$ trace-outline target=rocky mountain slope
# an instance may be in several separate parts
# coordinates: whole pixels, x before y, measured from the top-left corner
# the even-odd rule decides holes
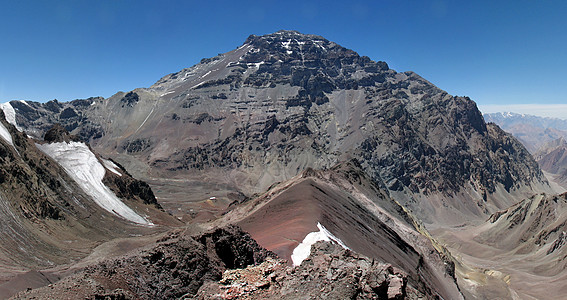
[[[543,145],[535,154],[534,152],[534,157],[539,164],[542,169],[548,172],[555,174],[563,174],[567,173],[567,143],[564,138],[560,138]]]
[[[260,264],[269,256],[276,256],[258,246],[249,236],[238,228],[231,226],[196,236],[191,236],[179,230],[166,235],[148,249],[136,250],[119,258],[104,260],[95,265],[86,266],[85,270],[64,279],[53,285],[19,294],[15,299],[94,299],[170,299],[191,298],[206,281],[219,280],[225,270]]]
[[[540,248],[545,248],[546,255],[558,250],[560,250],[565,243],[564,233],[567,229],[565,227],[567,223],[567,194],[557,195],[550,195],[540,194],[524,200],[517,204],[503,211],[498,212],[492,215],[489,220],[490,226],[479,238],[488,241],[489,244],[497,246],[499,248],[514,249],[519,253],[534,253]],[[563,270],[563,267],[557,266],[556,270]]]
[[[0,109],[0,219],[2,223],[0,231],[0,297],[13,292],[19,277],[30,278],[38,270],[75,262],[89,254],[97,245],[114,238],[132,235],[147,234],[163,231],[165,225],[177,223],[173,219],[161,211],[153,195],[146,184],[133,178],[117,165],[114,171],[103,167],[100,159],[84,144],[71,141],[75,138],[56,128],[46,134],[48,142],[34,141],[21,132],[12,124],[6,121],[4,113]],[[104,188],[108,195],[113,195],[112,201],[129,209],[141,218],[145,222],[134,222],[114,211],[106,209],[98,203],[84,186],[82,180],[73,176],[72,172],[39,149],[59,143],[67,145],[80,144],[84,152],[90,155],[102,170],[101,177],[113,184],[105,185],[99,182],[100,188]],[[39,281],[48,282],[50,276],[47,272]],[[121,198],[114,196],[114,190]]]
[[[532,195],[552,190],[535,160],[521,143],[492,123],[486,123],[472,99],[449,95],[413,72],[396,72],[383,62],[376,62],[321,37],[289,30],[261,36],[250,36],[242,46],[160,79],[152,87],[117,93],[108,99],[92,98],[62,103],[55,100],[43,103],[16,100],[2,106],[8,119],[26,134],[5,122],[0,131],[8,168],[14,163],[33,167],[26,178],[48,188],[11,201],[23,212],[6,208],[7,219],[13,218],[13,233],[26,232],[18,224],[32,218],[50,232],[60,231],[73,237],[54,235],[57,243],[29,246],[40,255],[71,253],[55,264],[69,263],[67,269],[45,272],[50,265],[15,261],[11,266],[38,270],[26,275],[31,279],[46,275],[66,277],[54,285],[22,293],[20,297],[116,298],[195,297],[293,298],[314,295],[342,298],[506,298],[535,295],[527,289],[530,277],[553,292],[545,296],[560,295],[558,285],[543,278],[565,282],[560,263],[554,273],[543,270],[563,253],[561,229],[564,210],[561,197]],[[159,207],[187,222],[185,228],[160,235],[148,235],[173,222]],[[556,249],[533,270],[517,264],[523,259],[539,259],[551,249]],[[33,185],[22,179],[1,192]],[[149,186],[130,177],[125,169],[148,181]],[[62,245],[85,245],[80,253],[70,246],[57,253]],[[10,178],[20,178],[20,172],[11,172]],[[121,236],[95,248],[91,246]],[[51,219],[42,222],[42,213]]]
[[[280,260],[275,261],[270,259],[258,266],[251,266],[244,269],[226,271],[218,282],[210,282],[201,288],[195,299],[216,299],[217,295],[223,298],[250,299],[432,299],[437,296],[429,291],[425,293],[419,291],[407,281],[407,275],[402,271],[390,265],[377,262],[343,248],[335,243],[325,242],[319,242],[313,246],[312,252],[302,265],[292,268],[287,266]]]
[[[374,181],[380,182],[404,204],[427,222],[454,223],[473,219],[513,204],[515,196],[526,196],[549,188],[537,165],[521,145],[494,125],[485,124],[474,102],[468,98],[451,96],[413,72],[398,73],[383,62],[376,62],[318,36],[288,30],[262,36],[251,36],[237,49],[202,61],[193,67],[165,76],[152,86],[114,95],[108,99],[96,98],[60,103],[54,100],[46,103],[12,101],[17,123],[31,135],[39,135],[53,123],[58,122],[93,145],[97,151],[111,157],[154,185],[160,198],[169,201],[173,195],[189,195],[185,202],[204,200],[202,186],[213,181],[220,200],[233,191],[248,196],[263,192],[274,183],[290,179],[307,168],[324,169],[355,157]],[[162,178],[172,178],[189,183],[180,185]]]

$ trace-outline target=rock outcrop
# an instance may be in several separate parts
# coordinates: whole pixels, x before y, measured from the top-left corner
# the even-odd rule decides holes
[[[286,266],[285,261],[270,259],[257,266],[251,266],[244,269],[228,270],[224,272],[221,280],[203,285],[195,297],[197,299],[433,299],[437,296],[429,291],[422,293],[408,283],[407,274],[391,265],[376,261],[347,250],[336,244],[327,242],[319,242],[312,246],[312,253],[300,266],[294,267]]]
[[[57,123],[55,125],[46,132],[43,138],[44,141],[47,142],[51,143],[58,142],[66,142],[68,143],[72,141],[77,142],[81,140],[76,136],[70,134],[61,124]]]
[[[220,280],[224,271],[228,269],[244,268],[250,265],[257,265],[265,261],[267,257],[275,257],[275,255],[257,245],[255,241],[237,227],[229,226],[214,230],[198,236],[190,236],[178,231],[168,234],[149,249],[136,251],[121,258],[104,261],[96,265],[89,266],[85,270],[66,278],[52,285],[38,289],[20,293],[14,299],[26,299],[30,298],[39,299],[83,299],[87,298],[104,299],[170,299],[191,298],[205,282]]]
[[[325,171],[309,169],[290,180],[276,185],[259,197],[243,203],[225,215],[219,221],[236,223],[251,234],[261,246],[296,264],[299,248],[309,239],[306,237],[320,231],[353,251],[375,260],[385,262],[403,271],[409,283],[423,292],[429,291],[447,299],[458,299],[462,297],[455,282],[454,271],[454,261],[451,255],[431,237],[421,223],[398,203],[389,197],[386,191],[372,181],[364,172],[355,159]]]

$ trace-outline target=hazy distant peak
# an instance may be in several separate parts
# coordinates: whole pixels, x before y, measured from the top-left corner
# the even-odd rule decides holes
[[[507,127],[519,124],[528,124],[531,126],[543,128],[551,128],[561,130],[567,130],[567,120],[557,118],[547,117],[543,117],[527,114],[523,114],[512,112],[498,112],[494,113],[484,113],[483,116],[487,122],[493,122],[499,125],[504,129]]]

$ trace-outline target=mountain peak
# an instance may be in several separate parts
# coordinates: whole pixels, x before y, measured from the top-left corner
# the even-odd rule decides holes
[[[250,46],[254,48],[248,53],[255,59],[261,56],[262,59],[267,60],[271,58],[285,62],[291,60],[310,61],[327,58],[336,59],[346,58],[352,61],[360,61],[361,65],[370,61],[369,57],[362,57],[354,51],[343,47],[320,36],[311,34],[304,34],[297,31],[287,30],[281,30],[277,32],[260,36],[252,35],[248,37],[243,46]]]
[[[260,40],[275,41],[286,41],[290,39],[301,41],[320,41],[324,42],[329,43],[329,41],[322,37],[317,35],[311,34],[305,34],[298,31],[292,30],[281,30],[274,33],[267,34],[258,36],[256,35],[250,35],[246,40],[245,44],[252,44],[256,41]]]

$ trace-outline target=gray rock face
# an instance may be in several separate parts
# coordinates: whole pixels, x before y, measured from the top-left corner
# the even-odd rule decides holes
[[[52,128],[47,131],[44,136],[44,141],[52,143],[55,142],[65,142],[69,143],[71,141],[79,141],[78,137],[70,134],[66,129],[59,124],[55,124]]]
[[[102,101],[103,99],[99,97],[75,100],[67,103],[63,103],[53,100],[45,103],[41,103],[29,101],[11,101],[10,104],[17,113],[16,118],[17,124],[24,128],[27,134],[38,139],[42,139],[44,135],[54,124],[60,124],[64,129],[77,135],[81,139],[86,141],[90,138],[94,138],[102,136],[100,125],[94,125],[85,117],[85,111],[95,100]]]
[[[482,215],[513,203],[511,197],[493,200],[492,194],[504,195],[516,191],[545,188],[546,182],[537,165],[520,144],[493,125],[486,125],[474,102],[468,98],[449,95],[413,72],[397,73],[382,62],[376,62],[318,36],[306,35],[292,31],[281,31],[263,36],[251,36],[237,49],[202,61],[193,67],[165,76],[149,88],[114,95],[108,99],[91,99],[60,103],[14,103],[19,124],[31,133],[40,132],[51,122],[60,122],[82,138],[90,141],[98,151],[116,158],[127,167],[145,165],[141,170],[143,176],[210,178],[220,184],[228,185],[248,195],[263,191],[275,182],[287,180],[308,167],[325,170],[348,158],[357,158],[366,172],[391,191],[407,195],[400,198],[403,204],[419,211],[422,204],[411,197],[422,194],[427,198],[452,199],[461,197],[473,215]],[[431,210],[460,206],[448,201],[444,205],[428,204]]]

